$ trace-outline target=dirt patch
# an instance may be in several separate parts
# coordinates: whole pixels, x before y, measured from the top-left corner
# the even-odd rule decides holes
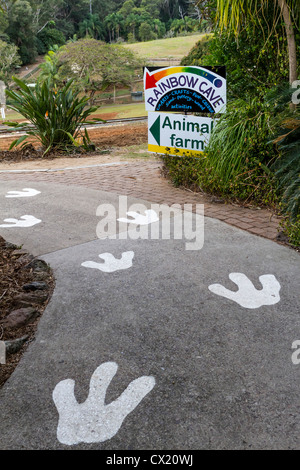
[[[51,268],[42,260],[35,259],[32,255],[12,244],[0,237],[0,341],[5,342],[6,350],[6,364],[0,364],[0,387],[5,383],[15,369],[27,347],[34,338],[39,320],[51,297],[54,289],[55,282]]]
[[[139,123],[141,124],[131,126],[127,124],[123,125],[118,125],[106,127],[99,128],[97,134],[95,131],[90,133],[91,140],[99,147],[104,149],[114,147],[121,147],[133,145],[137,145],[148,141],[148,129],[147,124],[143,123]]]
[[[0,164],[23,162],[52,160],[66,158],[88,158],[101,155],[101,152],[106,152],[118,147],[124,147],[146,143],[148,139],[148,133],[147,124],[143,123],[138,123],[133,125],[123,124],[105,126],[105,125],[88,129],[88,132],[92,143],[96,146],[95,150],[91,149],[87,150],[82,147],[76,147],[70,152],[64,152],[52,151],[44,155],[43,149],[35,147],[32,143],[22,149],[15,148],[11,150],[4,150],[0,151]]]
[[[117,119],[118,115],[118,113],[114,112],[110,113],[96,114],[93,114],[93,118],[95,118],[101,120],[101,119],[104,120]]]

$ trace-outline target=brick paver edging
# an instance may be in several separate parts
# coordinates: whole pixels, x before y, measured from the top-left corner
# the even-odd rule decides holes
[[[280,219],[266,209],[251,209],[229,204],[212,202],[213,198],[186,190],[174,187],[171,182],[161,175],[162,164],[158,161],[135,161],[125,164],[64,170],[51,172],[1,173],[0,180],[32,181],[77,185],[104,191],[112,192],[122,195],[126,195],[151,201],[150,202],[170,205],[175,204],[204,204],[205,216],[214,218],[256,235],[275,241],[278,234]]]

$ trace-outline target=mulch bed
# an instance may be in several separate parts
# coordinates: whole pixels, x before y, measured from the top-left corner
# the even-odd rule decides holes
[[[24,250],[6,241],[0,236],[0,341],[4,341],[6,346],[6,364],[0,364],[0,387],[4,384],[13,372],[29,344],[33,341],[39,320],[51,297],[54,289],[55,281],[51,268],[42,260],[37,259]],[[25,312],[32,312],[32,316],[25,317],[21,318]]]
[[[43,149],[36,149],[32,144],[28,144],[25,148],[21,149],[10,150],[0,151],[0,163],[13,162],[29,161],[46,160],[44,159],[51,160],[63,157],[74,158],[81,158],[95,156],[102,152],[98,150],[92,150],[86,151],[80,147],[72,152],[61,152],[55,151],[49,152],[45,155]]]
[[[92,142],[91,148],[87,149],[83,147],[74,147],[71,152],[49,151],[45,156],[43,150],[35,147],[31,144],[26,145],[23,149],[4,150],[0,151],[0,163],[27,161],[35,161],[41,159],[45,159],[50,160],[62,157],[75,158],[80,158],[96,156],[102,153],[100,152],[107,153],[111,151],[115,148],[134,145],[139,145],[148,141],[148,132],[147,125],[143,123],[140,123],[131,125],[103,127],[95,139],[91,138]]]

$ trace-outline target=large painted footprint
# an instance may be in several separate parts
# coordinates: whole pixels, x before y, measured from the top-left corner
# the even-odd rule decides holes
[[[126,218],[122,218],[116,219],[120,222],[129,223],[127,224],[146,225],[151,224],[151,223],[159,221],[159,218],[154,210],[150,209],[145,211],[145,215],[143,215],[133,211],[129,211],[125,213],[132,219]]]
[[[15,227],[19,227],[24,228],[31,227],[43,221],[40,220],[31,215],[25,215],[20,217],[20,219],[10,218],[4,219],[4,222],[6,222],[6,224],[1,224],[0,227],[7,228]]]
[[[32,197],[37,195],[41,193],[41,192],[32,188],[23,188],[23,190],[19,191],[8,191],[5,197],[8,198],[15,198]]]
[[[278,303],[280,300],[279,292],[281,287],[274,275],[270,274],[260,276],[259,279],[262,285],[262,290],[257,290],[247,276],[242,273],[230,273],[229,278],[240,288],[235,292],[230,290],[219,284],[213,284],[209,286],[209,290],[215,294],[234,301],[244,308],[255,309],[265,305],[272,305]]]
[[[153,388],[155,384],[155,379],[151,376],[143,376],[131,382],[122,394],[114,401],[108,404],[105,404],[106,391],[118,368],[117,364],[113,362],[106,362],[99,366],[92,375],[90,382],[90,388],[88,397],[84,403],[79,405],[74,395],[74,388],[75,384],[74,380],[68,379],[62,381],[57,384],[53,392],[53,399],[59,414],[59,420],[57,430],[57,438],[62,444],[71,445],[77,444],[81,442],[88,443],[103,442],[113,437],[119,430],[124,420],[138,405],[141,401]]]
[[[99,258],[105,261],[101,263],[97,263],[93,261],[87,261],[82,263],[81,266],[89,268],[97,269],[107,273],[111,273],[119,270],[123,270],[132,267],[132,262],[134,255],[134,251],[129,251],[127,252],[123,252],[121,259],[117,259],[110,253],[104,253],[99,255]]]

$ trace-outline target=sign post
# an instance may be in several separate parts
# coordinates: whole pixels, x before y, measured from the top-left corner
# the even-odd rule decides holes
[[[206,149],[215,121],[212,117],[201,117],[193,116],[187,113],[218,114],[226,112],[226,67],[175,66],[162,68],[149,67],[144,69],[144,82],[145,104],[148,115],[148,150],[152,152],[181,156],[192,155],[196,156]]]
[[[215,123],[214,119],[206,117],[201,118],[190,115],[148,112],[148,150],[155,153],[183,156],[198,155],[204,151],[209,141]]]

